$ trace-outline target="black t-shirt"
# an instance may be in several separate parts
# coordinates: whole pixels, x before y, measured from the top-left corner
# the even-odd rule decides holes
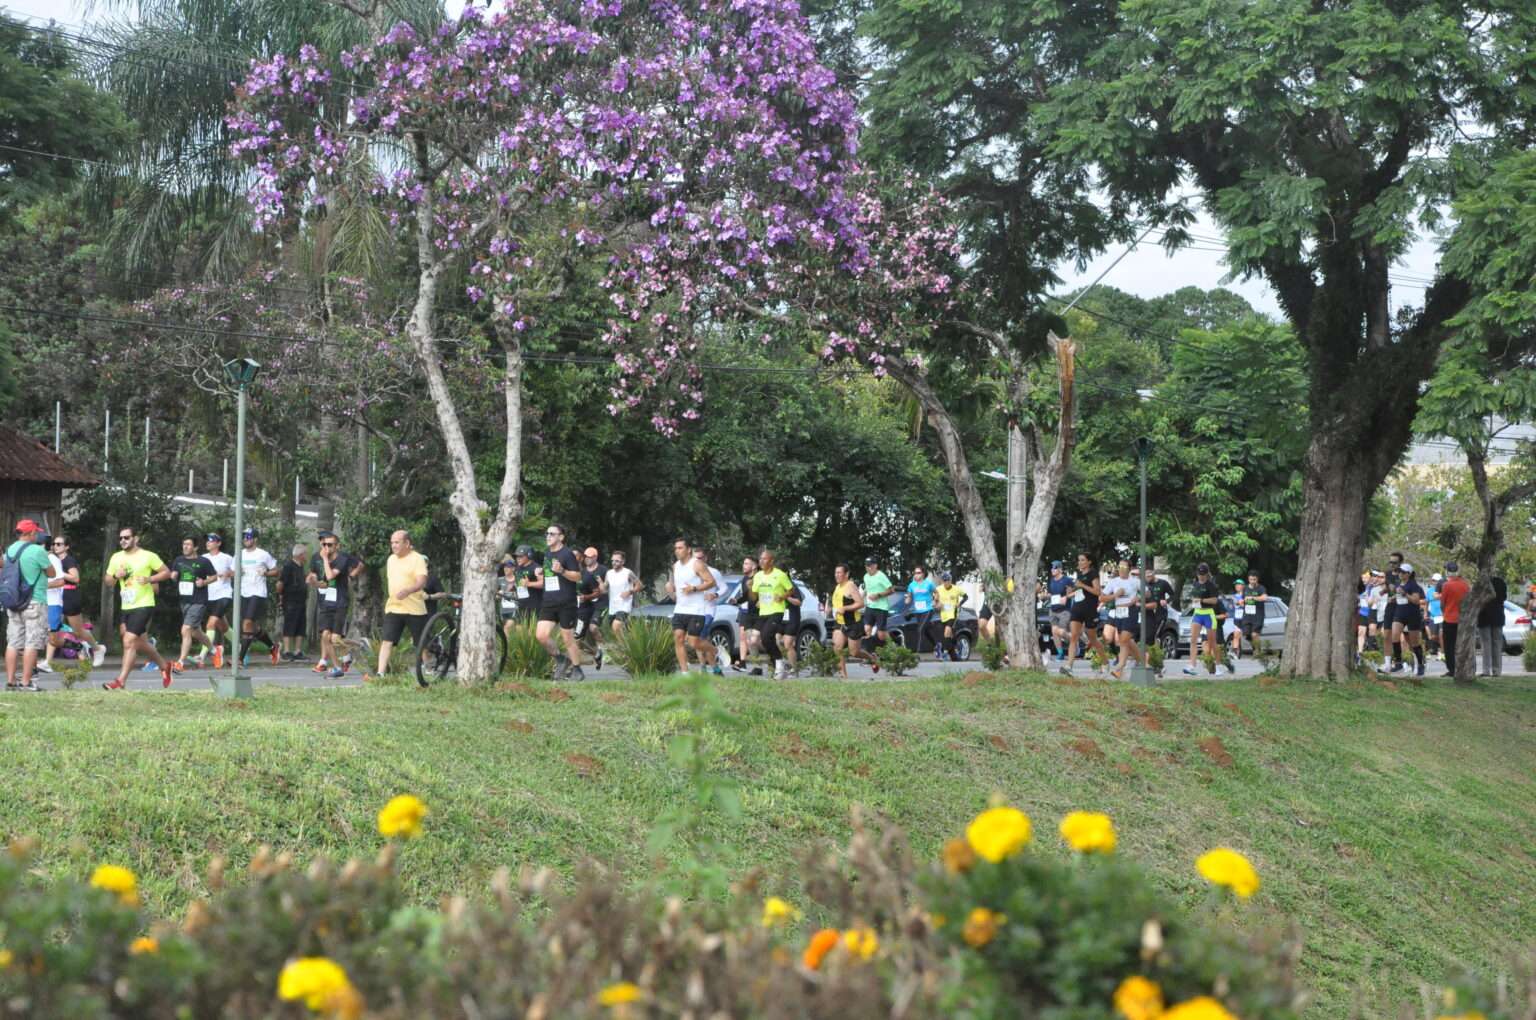
[[[1167,581],[1157,577],[1154,580],[1144,585],[1145,599],[1144,603],[1151,612],[1164,612],[1168,603],[1174,598],[1173,590]]]
[[[66,554],[61,560],[61,574],[67,575],[70,570],[74,569],[78,569],[79,564],[77,559],[71,554]],[[61,590],[68,591],[77,590],[78,586],[73,583],[66,583]]]
[[[320,556],[316,554],[311,558],[309,571],[315,575],[319,583],[320,605],[341,604],[348,601],[349,593],[350,571],[356,567],[361,561],[345,551],[337,551],[331,564],[337,575],[328,581],[325,575],[325,568]],[[325,594],[330,587],[336,589],[337,594],[333,600]]]
[[[516,565],[514,571],[517,586],[521,586],[526,593],[525,597],[518,598],[519,607],[526,611],[537,611],[542,605],[543,593],[541,589],[528,587],[529,582],[538,580],[540,569],[536,563],[531,560],[527,563]]]
[[[568,548],[562,548],[557,551],[546,551],[545,556],[544,572],[545,584],[543,603],[544,608],[560,607],[575,604],[578,587],[581,582],[571,580],[562,574],[557,576],[556,571],[579,571],[581,566],[574,552]]]
[[[284,605],[297,605],[307,601],[306,590],[306,572],[304,566],[294,562],[290,557],[282,566],[279,579],[282,586],[282,601]]]
[[[1220,595],[1220,589],[1213,579],[1204,581],[1198,581],[1194,584],[1191,594],[1193,611],[1207,610],[1220,614],[1222,610],[1219,604],[1206,604],[1201,601],[1207,599],[1218,599]]]
[[[1424,590],[1416,581],[1411,579],[1399,583],[1397,595],[1410,600],[1404,604],[1398,604],[1398,612],[1418,613],[1422,611],[1422,606],[1412,600],[1413,595],[1423,599]]]
[[[757,606],[752,586],[755,573],[744,575],[732,600],[739,608],[739,617],[746,619],[755,619],[757,615]]]
[[[1480,608],[1476,620],[1476,624],[1479,628],[1492,627],[1502,627],[1505,620],[1504,603],[1507,599],[1507,585],[1503,578],[1497,576],[1490,579],[1494,598],[1486,605]]]
[[[600,600],[596,596],[599,589],[599,576],[594,572],[582,566],[582,578],[579,591],[582,596],[592,596],[580,600],[580,608],[585,613],[594,613]]]
[[[195,585],[197,580],[215,577],[216,573],[211,562],[201,556],[188,557],[179,555],[173,562],[172,570],[176,580],[178,596],[182,605],[204,604],[208,602],[207,586]],[[192,584],[191,594],[184,594],[183,584]]]
[[[1238,612],[1239,618],[1248,618],[1262,622],[1265,614],[1265,602],[1259,600],[1259,596],[1267,596],[1267,590],[1261,585],[1254,584],[1246,586],[1244,594],[1247,605],[1242,607]],[[1246,611],[1250,609],[1254,610],[1251,614]]]

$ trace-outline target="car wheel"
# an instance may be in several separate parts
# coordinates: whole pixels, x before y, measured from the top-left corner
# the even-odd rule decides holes
[[[799,658],[804,659],[808,658],[812,646],[820,643],[815,627],[805,627],[800,632],[797,638],[797,651]]]
[[[734,660],[735,646],[734,637],[729,627],[720,626],[711,630],[708,636],[711,643],[716,649],[724,649]]]
[[[1158,637],[1158,641],[1163,651],[1165,663],[1178,659],[1178,637],[1177,632],[1171,629],[1165,629]]]
[[[968,661],[971,657],[973,638],[969,633],[962,631],[955,635],[954,640],[956,658],[960,661]]]

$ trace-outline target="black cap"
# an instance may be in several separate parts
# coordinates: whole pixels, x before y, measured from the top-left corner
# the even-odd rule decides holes
[[[945,571],[940,574],[941,580],[947,582],[952,581],[952,575],[950,571]]]
[[[1448,561],[1445,565],[1445,569],[1446,573],[1457,573],[1459,570],[1459,565],[1457,561]]]
[[[533,550],[531,546],[526,544],[518,545],[515,551],[515,555],[530,558],[533,556]]]
[[[215,532],[210,532],[206,534],[205,539],[209,541],[214,541],[222,543],[223,540],[221,535]]]
[[[871,556],[867,556],[865,562],[866,565],[878,565],[879,561],[877,557]]]
[[[1197,567],[1197,574],[1210,574],[1211,572],[1209,565],[1205,563],[1200,563]]]

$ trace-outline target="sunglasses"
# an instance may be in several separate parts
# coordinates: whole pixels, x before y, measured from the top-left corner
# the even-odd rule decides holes
[[[63,547],[67,544],[62,541],[55,541],[50,544],[54,547]]]
[[[128,542],[133,540],[134,536],[130,535],[119,535],[118,538],[119,542]]]
[[[338,543],[331,541],[327,541],[319,544],[323,547],[335,547]]]

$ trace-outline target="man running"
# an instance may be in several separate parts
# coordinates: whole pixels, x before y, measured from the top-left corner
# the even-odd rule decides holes
[[[616,638],[621,637],[628,619],[633,610],[634,599],[642,587],[639,577],[625,565],[625,553],[616,550],[611,553],[609,569],[604,576],[603,584],[608,598],[608,613],[612,632]]]
[[[292,546],[290,559],[283,564],[277,585],[283,621],[281,631],[282,657],[285,661],[300,662],[304,660],[303,645],[306,632],[308,591],[308,573],[307,569],[308,549],[303,543]]]
[[[600,554],[596,547],[588,546],[582,552],[582,577],[578,594],[577,634],[579,647],[584,647],[597,670],[602,668],[603,653],[599,641],[601,628],[593,626],[600,600],[605,593],[599,564]]]
[[[214,639],[205,630],[208,611],[208,586],[216,577],[213,565],[197,551],[197,538],[189,536],[182,540],[181,554],[172,562],[171,571],[176,580],[178,597],[182,616],[180,653],[172,665],[173,672],[184,672],[194,639],[203,647],[193,661],[198,668],[203,668],[207,653],[214,645]]]
[[[774,678],[780,680],[788,679],[787,662],[780,656],[779,633],[787,607],[786,597],[795,587],[786,573],[777,567],[772,551],[765,548],[760,553],[758,559],[760,567],[751,580],[758,608],[761,644],[770,661]]]
[[[942,649],[944,657],[949,661],[958,661],[955,629],[960,607],[967,599],[966,593],[953,583],[952,574],[948,571],[941,573],[941,582],[935,594],[939,605],[940,625],[942,629]]]
[[[1070,597],[1070,617],[1067,655],[1060,671],[1062,675],[1071,675],[1077,656],[1077,648],[1086,640],[1088,648],[1099,650],[1106,658],[1109,654],[1101,639],[1096,625],[1101,594],[1099,575],[1092,557],[1085,553],[1080,553],[1077,560],[1077,571],[1072,583]]]
[[[1049,578],[1044,585],[1048,604],[1048,617],[1057,659],[1064,659],[1066,655],[1066,646],[1069,636],[1071,615],[1068,600],[1072,587],[1072,581],[1066,574],[1061,560],[1053,560],[1050,564]]]
[[[123,660],[117,677],[103,685],[107,690],[122,690],[138,656],[142,655],[154,662],[160,669],[163,689],[172,684],[172,668],[146,636],[153,617],[156,601],[156,584],[172,577],[171,571],[156,554],[140,547],[136,529],[127,527],[120,530],[118,538],[120,548],[109,561],[103,583],[121,589],[121,625],[123,633]]]
[[[317,590],[317,629],[320,633],[320,659],[312,671],[326,674],[329,679],[338,679],[344,676],[352,663],[350,644],[345,637],[350,599],[350,582],[362,573],[365,565],[361,559],[341,549],[338,536],[329,530],[319,534],[319,550],[311,560],[306,582]],[[332,667],[327,671],[328,661]]]
[[[87,635],[91,632],[83,617],[83,602],[80,590],[79,561],[71,554],[71,546],[66,536],[54,536],[53,547],[55,554],[59,556],[63,569],[63,615],[75,638],[92,658],[92,666],[98,667],[102,666],[107,650],[105,641],[94,641]]]
[[[1196,666],[1200,657],[1202,636],[1207,646],[1207,652],[1213,659],[1220,657],[1218,613],[1221,599],[1219,587],[1211,575],[1210,566],[1201,562],[1197,568],[1197,579],[1192,590],[1191,597],[1193,606],[1190,625],[1190,665],[1182,670],[1185,675],[1196,676]]]
[[[248,665],[248,651],[254,642],[259,640],[268,647],[272,663],[276,665],[280,662],[278,646],[265,631],[265,624],[268,596],[268,578],[278,576],[280,572],[275,557],[257,545],[259,530],[248,526],[242,536],[242,551],[239,558],[241,574],[241,592],[242,638],[239,653],[241,665]]]
[[[584,673],[579,665],[580,655],[576,641],[577,593],[582,577],[580,564],[574,552],[565,545],[566,534],[562,525],[552,523],[546,530],[546,552],[544,561],[542,601],[536,633],[537,638],[549,651],[555,663],[554,680],[584,680]],[[553,634],[558,626],[564,649],[554,641]]]
[[[1401,566],[1404,558],[1402,552],[1394,552],[1389,555],[1389,563],[1385,578],[1383,615],[1381,629],[1385,641],[1390,644],[1391,672],[1398,672],[1403,669],[1404,653],[1400,642],[1403,631],[1394,625],[1399,606],[1406,603],[1398,603],[1398,588],[1402,580]]]
[[[1146,626],[1142,629],[1146,635],[1148,649],[1159,640],[1162,632],[1167,623],[1168,609],[1175,597],[1171,585],[1165,580],[1156,576],[1155,572],[1150,566],[1142,570],[1143,592],[1142,610]]]
[[[893,587],[886,575],[880,570],[878,557],[868,556],[865,562],[865,574],[863,581],[865,608],[864,621],[871,654],[877,654],[888,638],[887,624],[889,615],[889,600]]]
[[[18,600],[24,599],[17,608],[7,603],[6,690],[33,692],[38,690],[34,677],[39,652],[46,647],[48,640],[47,584],[54,574],[48,553],[40,543],[42,529],[36,522],[24,518],[15,528],[15,540],[4,552],[5,562],[17,564],[20,587],[14,594]]]
[[[215,670],[222,670],[224,661],[223,640],[229,629],[233,596],[233,580],[235,572],[235,558],[223,551],[221,534],[209,532],[205,537],[205,557],[215,568],[215,579],[208,587],[209,602],[207,631],[215,640],[213,651],[213,665]]]
[[[516,579],[516,595],[519,620],[537,622],[542,606],[544,586],[543,567],[535,560],[532,546],[524,544],[517,547],[514,554],[514,575]]]
[[[390,537],[391,554],[386,561],[385,581],[387,597],[378,654],[378,674],[383,675],[388,670],[393,649],[408,628],[411,634],[414,647],[420,648],[428,617],[425,592],[429,583],[430,573],[426,559],[413,549],[411,539],[405,530],[396,530]],[[373,682],[374,676],[364,673],[364,682]]]
[[[847,659],[850,652],[857,659],[860,655],[860,641],[863,633],[862,614],[863,601],[859,587],[851,581],[849,566],[839,563],[834,569],[834,585],[829,600],[832,616],[832,644],[837,655],[840,678],[848,679]]]
[[[1250,647],[1256,654],[1258,645],[1262,640],[1266,606],[1268,600],[1267,589],[1260,583],[1257,571],[1250,570],[1247,576],[1247,582],[1244,593],[1244,601],[1240,610],[1238,647],[1240,652],[1242,639],[1247,638]]]
[[[691,545],[686,539],[680,538],[674,541],[674,562],[667,590],[674,600],[672,623],[675,655],[678,663],[678,674],[690,672],[689,657],[690,650],[698,655],[704,669],[708,670],[710,645],[704,631],[710,607],[709,595],[715,592],[716,582],[713,572],[696,559]]]
[[[742,577],[734,601],[738,608],[738,625],[739,657],[733,668],[743,670],[748,668],[749,658],[753,644],[760,642],[760,622],[753,583],[755,574],[759,568],[757,560],[750,555],[743,558]]]
[[[1142,600],[1141,579],[1133,574],[1130,559],[1123,556],[1118,562],[1116,575],[1105,582],[1102,589],[1105,598],[1109,600],[1109,618],[1114,624],[1118,654],[1115,666],[1109,672],[1114,678],[1120,679],[1128,659],[1134,657],[1142,666],[1146,665],[1146,656],[1138,641],[1140,604]]]

